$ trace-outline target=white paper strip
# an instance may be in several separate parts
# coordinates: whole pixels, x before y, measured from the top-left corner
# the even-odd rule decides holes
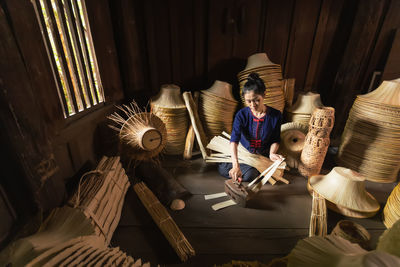
[[[228,201],[221,202],[212,206],[212,209],[215,211],[228,207],[233,205],[237,205],[236,204],[233,200],[226,200]]]
[[[228,195],[224,192],[220,192],[222,193],[217,193],[203,196],[205,197],[205,200],[208,200],[218,198],[227,196]]]

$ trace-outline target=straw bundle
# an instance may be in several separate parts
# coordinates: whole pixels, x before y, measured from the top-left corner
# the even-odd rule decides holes
[[[361,95],[357,97],[350,111],[342,137],[337,159],[340,165],[359,171],[370,181],[388,183],[393,182],[397,180],[397,175],[400,169],[400,79],[385,81],[374,91],[365,95]]]
[[[288,260],[288,267],[298,267],[321,266],[327,267],[348,266],[356,267],[377,266],[383,267],[400,266],[400,258],[394,256],[384,252],[378,251],[372,251],[368,252],[357,245],[350,242],[340,237],[334,236],[317,237],[310,237],[299,241],[296,246],[289,255]]]
[[[299,93],[296,102],[290,107],[286,109],[286,120],[289,121],[302,123],[308,125],[310,118],[313,113],[314,109],[319,107],[323,107],[319,94],[311,92],[305,93]]]
[[[363,248],[365,249],[369,249],[369,242],[371,237],[368,231],[362,226],[352,221],[346,220],[340,220],[336,225],[333,230],[332,229],[331,235],[339,236],[351,242],[359,245]]]
[[[186,261],[190,256],[194,256],[195,252],[193,248],[169,214],[165,207],[161,204],[157,198],[146,185],[142,182],[141,182],[134,185],[134,189],[140,200],[155,222],[176,252],[182,261]]]
[[[336,205],[334,211],[338,212],[347,216],[356,217],[370,217],[376,214],[379,210],[380,206],[376,199],[369,193],[365,189],[365,178],[352,170],[341,167],[335,167],[326,175],[315,175],[310,177],[309,182],[313,190],[331,202]],[[328,201],[327,206],[331,209]]]
[[[313,192],[312,195],[312,207],[310,223],[309,232],[309,236],[326,236],[327,232],[327,213],[325,200],[322,196],[315,192]]]
[[[315,108],[312,116],[309,122],[309,130],[307,134],[305,142],[300,158],[300,163],[298,169],[301,174],[306,177],[317,174],[319,174],[325,158],[330,142],[329,136],[334,124],[334,108],[328,107],[323,107],[319,108]]]
[[[248,57],[247,65],[244,70],[238,73],[238,78],[240,86],[240,92],[242,100],[243,105],[247,105],[246,104],[242,95],[242,90],[247,80],[248,75],[253,72],[257,73],[264,82],[266,87],[264,102],[265,104],[283,112],[284,107],[285,103],[284,95],[282,87],[282,75],[281,66],[270,61],[266,53],[258,53]]]
[[[197,141],[204,160],[207,156],[207,151],[205,147],[205,146],[208,142],[208,139],[205,133],[201,122],[197,111],[197,107],[194,101],[190,92],[185,92],[184,91],[183,96],[187,110],[189,114],[192,126],[196,135]]]
[[[383,213],[383,222],[387,228],[391,228],[393,224],[400,219],[400,182],[393,190],[387,200],[387,202],[384,208]]]
[[[238,103],[234,98],[232,94],[232,86],[228,83],[217,80],[209,89],[201,91],[199,107],[199,114],[204,126],[205,131],[209,139],[213,138],[212,137],[220,135],[223,131],[231,133],[234,114]]]
[[[127,118],[125,118],[116,112],[109,116],[108,118],[115,122],[119,127],[109,126],[119,132],[119,136],[122,144],[123,144],[123,151],[127,154],[128,158],[136,160],[148,160],[158,155],[166,145],[167,137],[166,129],[164,123],[155,115],[151,113],[141,111],[136,103],[132,102],[129,106],[125,105],[121,107],[116,107],[121,111],[122,111]]]
[[[400,257],[400,220],[397,220],[392,226],[392,227],[386,230],[385,231],[380,237],[377,246],[377,250],[379,251],[383,251],[389,253],[398,257]]]
[[[224,162],[232,162],[231,158],[230,143],[229,138],[231,137],[225,132],[222,134],[226,137],[220,136],[215,136],[206,147],[220,153],[211,154],[211,156],[207,157],[206,162],[215,162],[219,163]],[[273,161],[261,155],[257,154],[252,154],[244,147],[239,143],[238,148],[238,157],[239,163],[243,163],[251,166],[257,169],[261,173],[272,165]],[[282,177],[285,167],[283,163],[274,173],[268,181],[272,185],[276,183],[276,179],[288,184],[288,181]]]
[[[151,99],[151,112],[160,118],[165,124],[167,132],[167,143],[165,149],[166,154],[174,155],[183,154],[185,143],[185,133],[187,133],[189,122],[188,114],[180,92],[180,88],[175,85],[162,85],[160,92],[155,97]]]
[[[125,195],[129,186],[128,178],[119,160],[119,157],[110,157],[112,158],[103,157],[99,163],[95,171],[90,172],[82,177],[78,190],[69,200],[69,204],[82,210],[87,217],[90,218],[95,227],[96,234],[104,237],[107,245],[109,243],[118,224],[120,217]]]
[[[303,149],[307,133],[308,133],[308,127],[302,123],[296,122],[290,122],[281,125],[281,140],[279,148],[278,153],[284,156],[286,160],[288,166],[292,168],[298,168],[300,159],[300,156]]]

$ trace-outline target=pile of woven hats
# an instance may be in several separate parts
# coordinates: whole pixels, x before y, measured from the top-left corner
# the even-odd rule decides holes
[[[296,102],[290,107],[285,110],[286,120],[290,122],[297,122],[302,123],[307,125],[315,108],[319,107],[323,107],[319,94],[311,92],[305,93],[299,93]]]

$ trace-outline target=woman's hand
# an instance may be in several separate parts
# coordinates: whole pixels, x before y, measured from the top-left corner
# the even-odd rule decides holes
[[[235,181],[239,180],[238,179],[238,178],[242,178],[242,173],[239,166],[235,167],[235,165],[229,172],[229,176]]]
[[[269,156],[270,160],[275,161],[279,160],[283,160],[283,156],[280,155],[275,153],[271,153]]]

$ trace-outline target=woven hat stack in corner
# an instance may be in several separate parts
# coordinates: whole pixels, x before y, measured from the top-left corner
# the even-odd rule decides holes
[[[387,183],[395,182],[400,169],[400,79],[385,81],[375,90],[367,94],[357,96],[350,111],[342,136],[337,159],[338,164],[352,169],[357,171],[364,175],[368,181]]]
[[[248,75],[253,72],[257,73],[264,82],[266,87],[264,102],[265,104],[283,112],[285,104],[285,102],[282,81],[282,73],[281,66],[270,61],[266,53],[259,53],[249,56],[248,58],[247,64],[244,70],[238,73],[238,78],[240,86],[240,92],[242,100],[243,105],[247,105],[246,104],[242,95],[242,90],[244,85],[247,81]]]
[[[380,206],[378,202],[365,188],[365,178],[355,171],[342,167],[335,167],[326,175],[315,175],[310,177],[309,182],[312,189],[329,201],[327,207],[346,216],[360,218],[365,218],[374,216],[379,210]]]
[[[180,91],[180,87],[172,84],[162,85],[160,92],[156,96],[151,99],[151,112],[160,118],[165,124],[167,132],[167,143],[165,149],[165,153],[171,155],[177,155],[183,153],[185,145],[185,139],[189,124],[189,120],[187,110]]]

